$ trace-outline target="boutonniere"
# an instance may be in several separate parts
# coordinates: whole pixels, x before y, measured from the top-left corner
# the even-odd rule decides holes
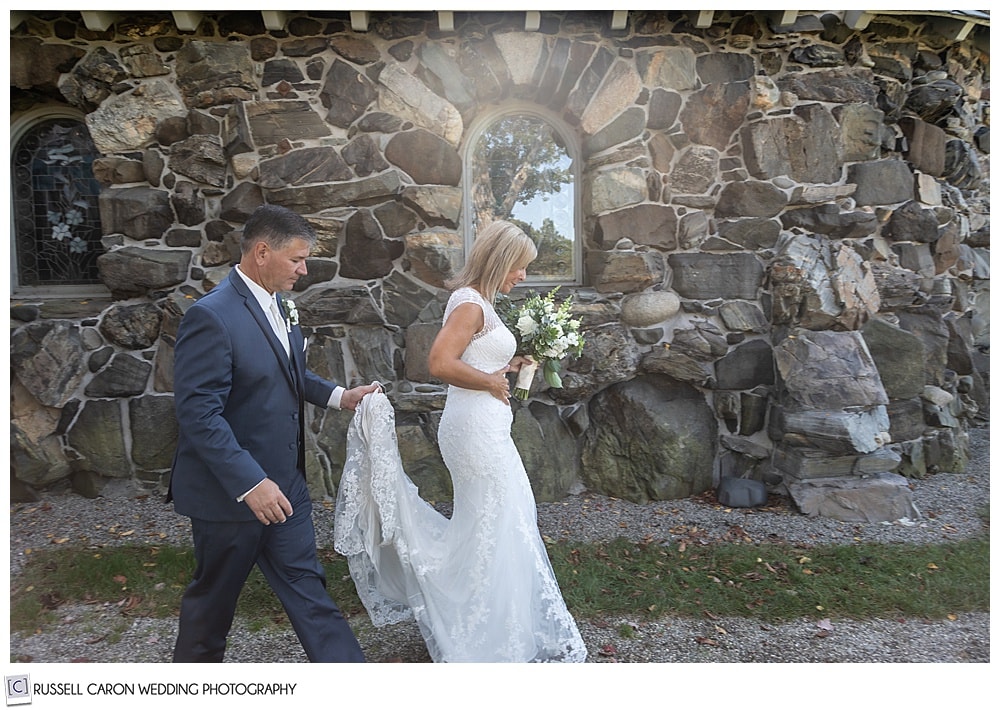
[[[299,324],[299,317],[296,305],[292,300],[287,298],[282,300],[283,308],[285,312],[285,318],[287,327],[290,332],[292,326],[295,326]]]

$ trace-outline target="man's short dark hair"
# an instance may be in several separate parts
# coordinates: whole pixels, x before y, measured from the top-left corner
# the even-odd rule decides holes
[[[315,245],[317,237],[315,231],[305,218],[290,209],[277,205],[264,204],[255,209],[244,225],[241,242],[241,252],[248,253],[256,241],[264,241],[275,249],[279,249],[295,238],[304,239],[311,247]]]

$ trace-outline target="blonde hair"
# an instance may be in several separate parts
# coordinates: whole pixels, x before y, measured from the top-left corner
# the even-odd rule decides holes
[[[496,220],[489,224],[477,235],[464,266],[456,275],[445,282],[446,287],[453,290],[465,286],[475,286],[489,302],[493,302],[507,274],[520,264],[525,266],[537,257],[537,247],[522,229],[511,223],[503,220]]]

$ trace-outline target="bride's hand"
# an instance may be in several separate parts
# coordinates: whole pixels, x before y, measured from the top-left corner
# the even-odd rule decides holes
[[[486,390],[493,396],[505,403],[509,403],[510,389],[510,385],[506,373],[511,371],[511,367],[507,366],[489,375]]]
[[[509,371],[515,372],[519,372],[523,366],[532,364],[534,361],[529,357],[521,355],[516,355],[511,361],[509,367]]]

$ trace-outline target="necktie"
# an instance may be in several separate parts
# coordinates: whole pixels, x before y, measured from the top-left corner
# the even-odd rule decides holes
[[[276,297],[272,297],[270,304],[270,310],[272,322],[275,332],[283,346],[286,356],[289,355],[290,348],[286,323],[280,313],[277,302]]]

